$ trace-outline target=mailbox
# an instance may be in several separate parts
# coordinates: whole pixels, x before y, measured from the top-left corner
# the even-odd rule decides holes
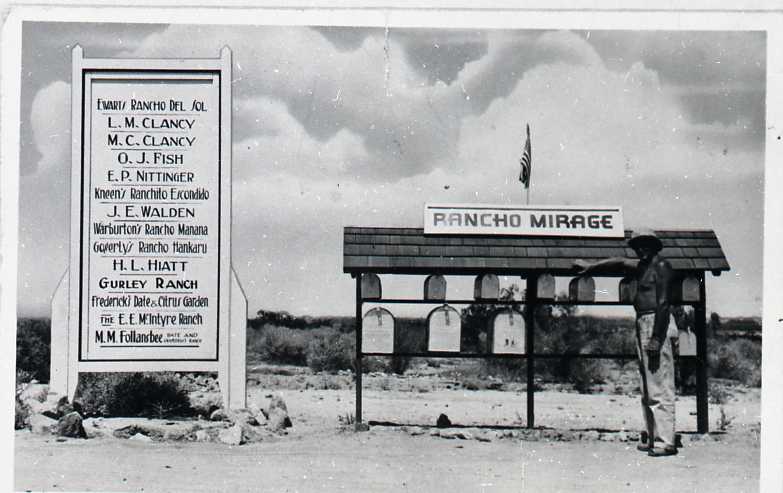
[[[525,323],[523,314],[516,310],[510,309],[497,312],[493,318],[491,324],[491,343],[492,353],[499,354],[525,354]]]
[[[452,307],[445,305],[433,310],[428,317],[428,351],[460,352],[461,328],[461,317],[459,312]]]
[[[474,299],[479,300],[485,299],[488,300],[497,300],[499,297],[499,280],[497,276],[493,274],[482,274],[484,275],[477,276],[474,285]]]
[[[537,288],[537,298],[540,300],[554,300],[555,296],[555,279],[553,275],[547,274],[543,274],[538,277]]]
[[[362,343],[361,350],[365,353],[385,353],[389,354],[393,353],[394,347],[395,320],[391,312],[383,308],[377,307],[367,311],[362,320]]]
[[[700,301],[700,283],[698,278],[692,276],[688,276],[682,280],[681,289],[681,300],[684,302],[696,302]]]
[[[679,342],[679,356],[697,356],[697,341],[696,334],[688,328],[684,330],[679,330],[678,338]]]
[[[424,300],[446,300],[446,281],[444,277],[440,275],[430,275],[425,279],[424,286]]]
[[[595,301],[595,283],[593,278],[588,276],[580,276],[580,277],[573,278],[569,284],[569,298],[571,301],[586,302],[591,302]]]
[[[631,277],[624,277],[619,283],[619,301],[625,303],[633,303],[636,296],[637,286],[637,282],[635,278]]]
[[[381,299],[382,291],[380,278],[376,274],[370,273],[366,273],[361,275],[361,294],[363,299]]]

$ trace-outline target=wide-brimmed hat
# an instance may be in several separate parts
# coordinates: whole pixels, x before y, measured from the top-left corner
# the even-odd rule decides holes
[[[628,240],[628,244],[632,249],[642,245],[647,244],[654,247],[658,252],[664,247],[654,230],[648,228],[640,228],[633,231],[631,238]]]

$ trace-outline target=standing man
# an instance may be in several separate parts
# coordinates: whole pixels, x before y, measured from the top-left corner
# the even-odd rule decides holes
[[[672,321],[670,310],[672,271],[670,263],[659,254],[663,245],[653,230],[642,228],[634,232],[628,243],[638,256],[638,260],[621,257],[610,258],[592,263],[577,259],[574,264],[581,275],[596,271],[625,271],[636,279],[637,287],[633,303],[637,314],[636,323],[636,339],[641,378],[643,416],[646,425],[648,439],[647,443],[640,443],[637,448],[653,457],[674,455],[678,452],[675,443],[675,391],[674,368],[671,340],[666,336]],[[664,443],[662,447],[655,447],[656,437]]]

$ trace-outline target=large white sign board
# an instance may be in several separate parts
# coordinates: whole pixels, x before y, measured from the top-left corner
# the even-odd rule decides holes
[[[499,235],[561,236],[594,237],[609,237],[624,238],[624,233],[621,207],[563,206],[513,206],[482,204],[426,204],[424,212],[424,234]]]
[[[52,386],[73,395],[80,371],[218,371],[226,407],[244,407],[246,301],[231,266],[231,51],[226,47],[216,59],[85,59],[79,46],[73,50],[72,101],[73,152],[71,188],[71,250],[69,272],[58,290],[67,290],[67,297],[55,294],[55,304],[67,298],[68,311],[53,305]],[[67,312],[64,350],[53,342],[62,336],[56,315]]]
[[[228,271],[221,272],[220,175],[220,75],[216,72],[197,70],[183,72],[155,71],[146,72],[89,70],[84,72],[84,128],[82,180],[81,360],[197,359],[217,360],[221,276],[228,276]]]

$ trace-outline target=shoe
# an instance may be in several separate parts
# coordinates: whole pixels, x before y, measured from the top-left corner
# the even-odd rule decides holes
[[[651,448],[649,444],[640,442],[636,447],[638,451],[644,452],[648,452],[652,449]]]
[[[668,447],[654,447],[648,450],[648,455],[652,457],[659,457],[676,455],[678,452],[676,447],[672,447],[666,446]]]

